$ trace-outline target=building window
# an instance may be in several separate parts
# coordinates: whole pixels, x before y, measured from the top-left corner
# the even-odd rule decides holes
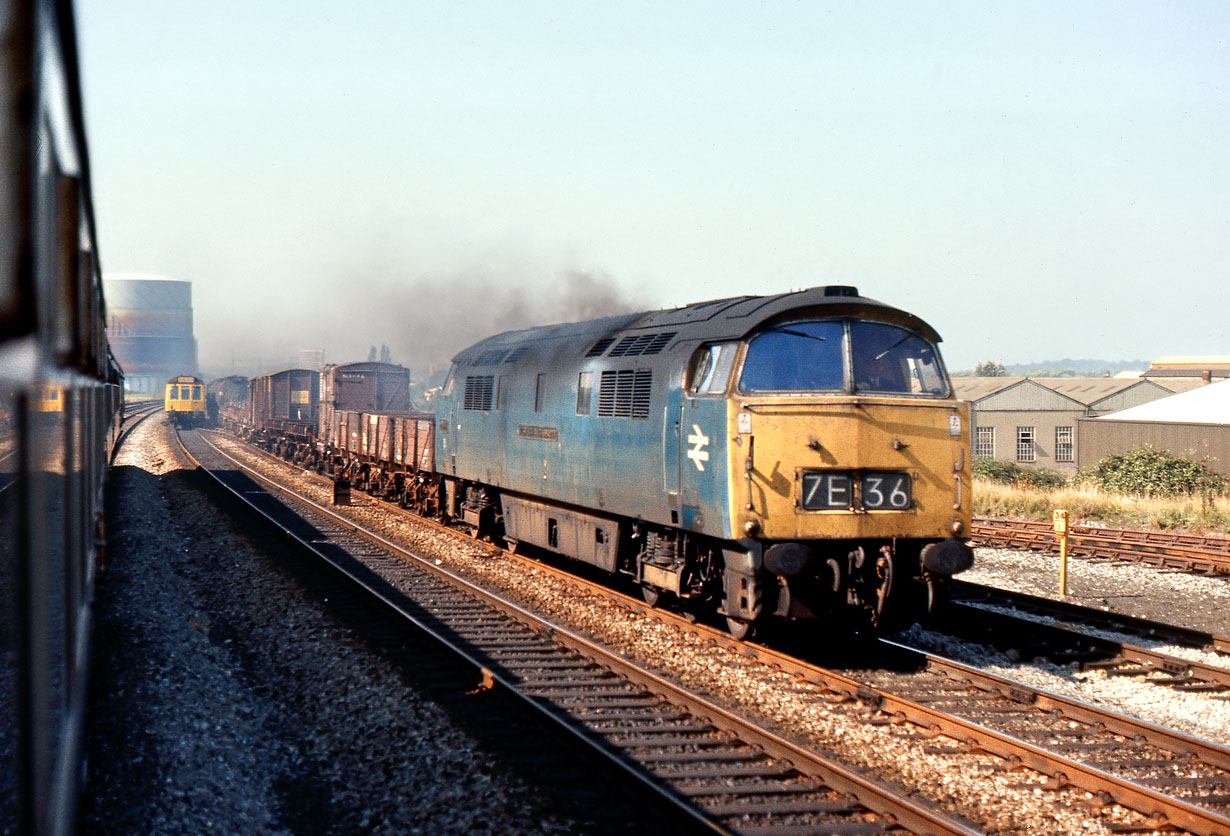
[[[974,452],[974,456],[978,458],[993,458],[995,446],[995,431],[994,427],[978,427],[976,430]]]
[[[1017,440],[1016,444],[1017,452],[1017,461],[1024,462],[1034,462],[1036,457],[1034,427],[1017,427]]]
[[[1055,434],[1055,450],[1054,459],[1058,462],[1074,462],[1073,427],[1069,426],[1056,427]]]

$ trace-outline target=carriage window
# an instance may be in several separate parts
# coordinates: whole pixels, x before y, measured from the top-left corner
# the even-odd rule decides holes
[[[201,397],[201,387],[194,385],[192,388],[192,398],[195,400],[199,400]]]
[[[179,399],[184,400],[189,399],[189,386],[179,386]]]
[[[740,389],[744,392],[840,391],[844,388],[843,340],[844,326],[841,320],[786,323],[773,327],[757,335],[750,340],[740,380]]]
[[[738,343],[722,343],[703,347],[696,360],[691,380],[691,393],[696,394],[723,394],[726,390],[738,347]]]

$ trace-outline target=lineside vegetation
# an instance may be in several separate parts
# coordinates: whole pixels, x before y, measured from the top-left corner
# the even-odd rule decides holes
[[[1146,446],[1107,458],[1070,480],[1052,471],[1032,470],[1004,460],[979,459],[974,462],[974,515],[1049,520],[1054,509],[1067,509],[1076,523],[1103,523],[1109,526],[1230,535],[1230,485],[1224,477],[1209,470],[1204,463]]]

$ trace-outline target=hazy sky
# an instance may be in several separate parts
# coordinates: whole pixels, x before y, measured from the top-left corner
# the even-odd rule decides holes
[[[646,2],[420,2],[77,0],[86,105],[103,270],[159,273],[191,281],[202,366],[216,372],[236,360],[323,346],[332,362],[366,359],[368,345],[388,344],[399,363],[434,360],[494,330],[587,315],[611,305],[648,309],[737,294],[775,292],[821,284],[856,284],[864,294],[911,310],[938,327],[950,368],[1073,357],[1146,359],[1165,354],[1230,354],[1226,288],[1230,262],[1230,3],[1212,2]]]

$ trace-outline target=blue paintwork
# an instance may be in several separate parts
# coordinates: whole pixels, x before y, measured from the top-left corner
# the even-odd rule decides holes
[[[725,445],[726,399],[719,397],[687,399],[680,390],[684,366],[691,358],[693,343],[652,358],[628,358],[625,362],[583,357],[597,337],[590,332],[555,340],[540,341],[520,362],[490,367],[454,365],[452,392],[437,399],[437,416],[451,416],[449,434],[436,433],[437,455],[444,472],[503,489],[604,513],[683,527],[720,537],[729,530]],[[651,368],[653,375],[648,418],[598,416],[600,373],[605,370]],[[466,375],[499,374],[501,390],[489,411],[463,410]],[[710,440],[704,449],[709,455],[702,472],[687,455],[694,445],[686,440],[698,423]],[[589,415],[577,415],[578,378],[583,371],[594,374]],[[546,374],[546,389],[541,411],[534,412],[537,375]],[[554,440],[535,436],[556,433]],[[456,456],[454,472],[449,457]]]
[[[735,457],[735,473],[729,472],[727,397],[713,396],[691,398],[681,391],[685,370],[699,347],[712,342],[741,340],[766,324],[806,317],[873,316],[908,327],[936,343],[940,336],[916,316],[858,295],[853,287],[823,287],[766,297],[736,297],[677,308],[504,333],[478,343],[455,356],[450,385],[437,401],[437,416],[450,430],[435,433],[437,468],[446,475],[597,512],[686,528],[724,539],[737,539],[729,515],[731,491],[741,490],[743,454]],[[653,377],[647,418],[605,417],[597,415],[602,371],[651,370]],[[498,375],[502,390],[488,411],[463,410],[466,375]],[[594,374],[590,415],[577,415],[578,374]],[[697,426],[708,439],[703,471],[689,455]],[[545,374],[546,388],[540,411],[534,411],[537,376]],[[655,347],[641,351],[618,349],[634,338]]]

